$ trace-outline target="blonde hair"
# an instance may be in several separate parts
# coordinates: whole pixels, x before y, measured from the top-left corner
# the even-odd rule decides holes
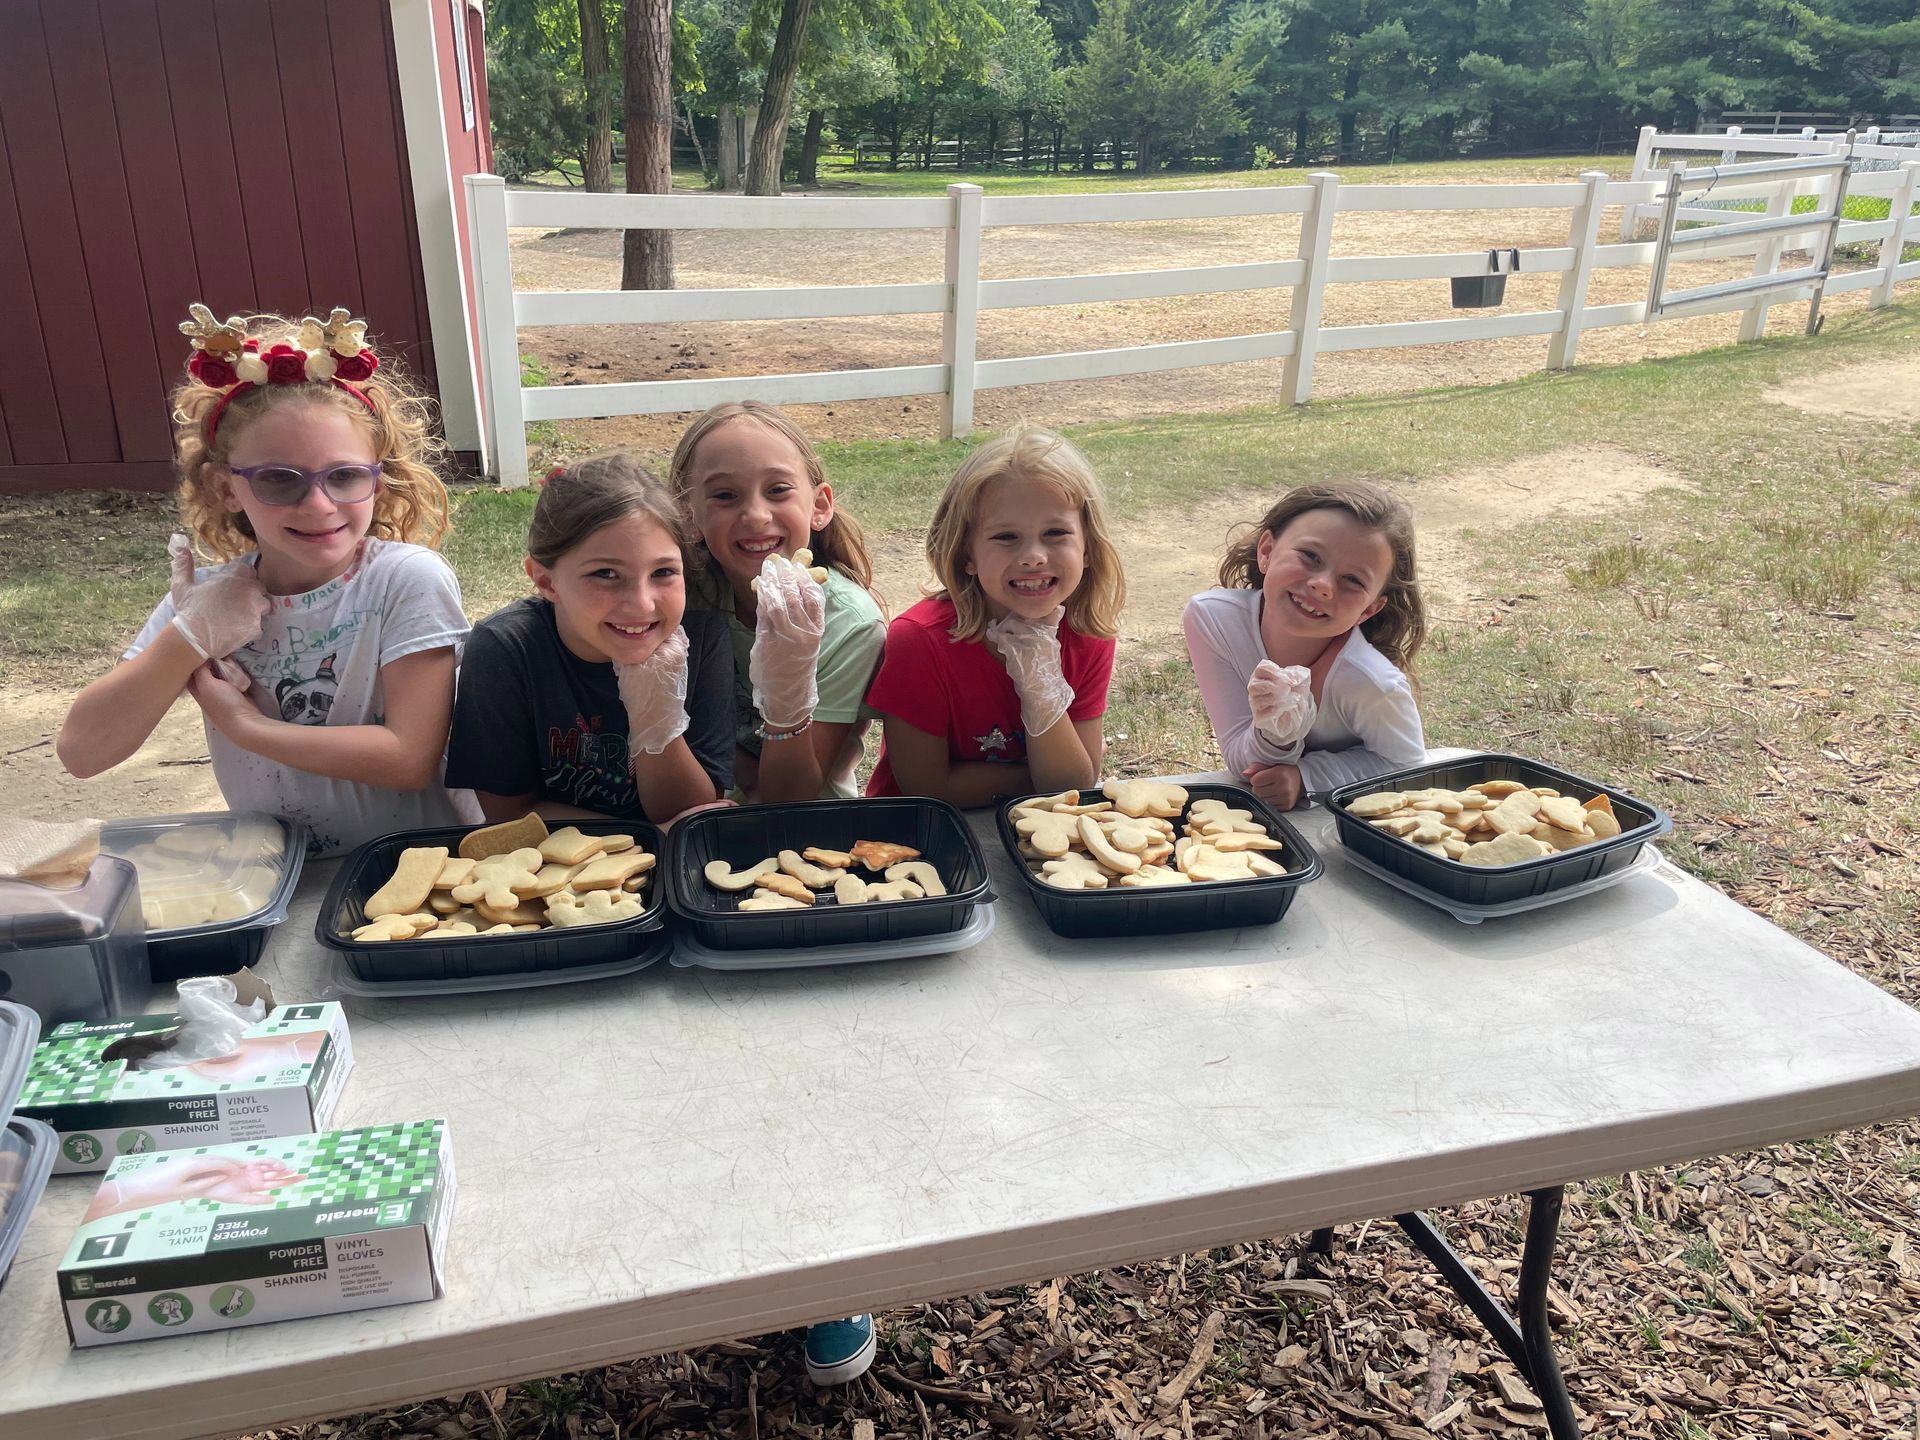
[[[258,544],[247,515],[226,508],[227,481],[222,475],[235,434],[269,409],[296,404],[334,406],[369,428],[382,469],[369,535],[435,547],[450,528],[448,494],[438,468],[446,462],[447,448],[433,429],[430,399],[397,360],[382,352],[377,373],[354,386],[368,398],[366,404],[334,383],[262,384],[237,394],[221,415],[212,441],[207,436],[207,419],[228,392],[189,378],[171,396],[179,486],[177,499],[183,523],[202,553],[218,561],[236,559]],[[271,313],[246,317],[246,335],[259,341],[262,352],[281,341],[294,343],[299,323]]]
[[[1411,509],[1396,494],[1370,481],[1346,480],[1305,484],[1291,490],[1272,506],[1248,537],[1231,544],[1219,567],[1219,585],[1230,588],[1260,588],[1265,580],[1257,559],[1261,537],[1271,535],[1277,540],[1293,520],[1311,511],[1329,509],[1342,512],[1387,540],[1392,556],[1392,569],[1381,591],[1382,608],[1358,627],[1367,640],[1403,672],[1412,675],[1413,662],[1426,637],[1427,623],[1417,576],[1414,527]]]
[[[1085,571],[1078,586],[1065,602],[1066,622],[1082,635],[1099,638],[1115,637],[1126,594],[1125,579],[1107,526],[1102,488],[1085,456],[1065,438],[1043,428],[1023,425],[974,449],[949,482],[936,507],[926,538],[926,554],[937,583],[931,595],[951,600],[956,612],[950,638],[960,642],[982,639],[990,616],[977,578],[967,572],[966,561],[980,499],[988,485],[999,480],[1054,487],[1078,507],[1082,521]]]
[[[720,426],[737,419],[750,419],[763,425],[790,441],[799,455],[810,484],[816,490],[827,483],[823,465],[807,437],[782,410],[765,402],[750,400],[715,404],[690,423],[677,442],[670,464],[669,485],[674,499],[685,512],[700,550],[706,548],[691,515],[692,466],[699,443]],[[808,541],[815,564],[836,569],[869,591],[873,589],[873,569],[862,526],[836,502],[832,519]]]

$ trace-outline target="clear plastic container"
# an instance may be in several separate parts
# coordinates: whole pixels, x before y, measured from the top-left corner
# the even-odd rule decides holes
[[[272,929],[284,920],[305,860],[306,829],[300,823],[262,812],[208,812],[110,821],[102,827],[101,848],[134,864],[139,873],[152,979],[160,983],[200,975],[229,974],[257,960]]]
[[[0,1286],[3,1286],[33,1210],[44,1191],[57,1147],[57,1137],[51,1128],[39,1121],[17,1116],[0,1126]]]
[[[0,881],[0,1000],[15,1002],[35,1011],[43,1025],[136,1013],[144,1010],[150,986],[139,880],[133,864],[104,853],[94,861],[86,881],[74,887],[48,888],[21,881]]]
[[[29,1069],[41,1029],[39,1017],[34,1011],[16,1003],[0,1001],[0,1124],[11,1115]]]

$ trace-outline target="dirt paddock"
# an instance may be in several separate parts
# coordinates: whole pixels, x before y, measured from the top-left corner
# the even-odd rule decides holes
[[[528,328],[520,341],[557,384],[709,378],[935,363],[941,354],[939,315],[812,320]],[[991,228],[982,239],[982,278],[1011,278],[1243,263],[1290,258],[1297,252],[1300,216]],[[942,232],[683,231],[676,240],[678,279],[682,289],[927,282],[942,278]],[[1290,290],[1264,291],[986,312],[979,319],[978,355],[985,359],[1231,336],[1287,328]],[[1054,424],[1233,409],[1275,402],[1283,363],[1275,360],[1098,380],[977,392],[976,424],[991,430],[1023,417]],[[1507,285],[1505,313],[1555,308],[1560,275],[1526,273],[1525,251],[1568,244],[1567,210],[1346,213],[1335,218],[1333,251],[1343,256],[1462,252],[1517,245],[1522,269]],[[1532,337],[1320,356],[1315,396],[1339,397],[1511,380],[1544,367],[1548,340]],[[570,290],[618,288],[620,233],[615,231],[523,230],[512,232],[516,288]],[[1597,365],[1683,353],[1733,342],[1739,316],[1724,314],[1583,333],[1578,360]],[[808,432],[822,438],[930,437],[939,434],[939,396],[791,407]],[[1446,280],[1333,285],[1327,290],[1322,324],[1340,326],[1452,318]],[[665,415],[567,422],[562,429],[580,446],[631,445],[653,453],[668,449],[684,417]],[[1588,303],[1602,305],[1644,299],[1648,271],[1633,267],[1594,271]],[[1747,261],[1690,264],[1677,285],[1747,274]],[[1804,305],[1782,305],[1771,312],[1775,333],[1792,333],[1805,324]],[[1866,304],[1865,291],[1829,299],[1826,309],[1843,312]],[[1527,176],[1540,182],[1573,179],[1579,162]],[[1618,238],[1616,207],[1601,225],[1603,243]]]

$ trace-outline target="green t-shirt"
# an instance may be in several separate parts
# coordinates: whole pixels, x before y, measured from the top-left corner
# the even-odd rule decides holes
[[[866,692],[881,659],[887,627],[879,605],[866,589],[836,569],[830,569],[825,584],[825,626],[815,673],[819,697],[813,718],[816,723],[852,724],[854,728],[830,773],[823,780],[821,798],[855,798],[854,768],[861,755],[865,723],[877,716],[864,703]],[[689,606],[721,610],[726,617],[733,647],[738,748],[758,757],[764,743],[758,731],[763,719],[753,705],[749,668],[755,631],[737,618],[730,586],[715,568],[710,568],[690,590]]]

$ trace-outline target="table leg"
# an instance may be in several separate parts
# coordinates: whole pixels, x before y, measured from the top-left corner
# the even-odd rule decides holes
[[[1540,1398],[1554,1440],[1579,1440],[1580,1432],[1553,1350],[1551,1329],[1547,1313],[1547,1291],[1564,1192],[1557,1186],[1528,1193],[1529,1216],[1518,1291],[1519,1320],[1518,1324],[1439,1234],[1423,1213],[1409,1213],[1394,1217],[1408,1236],[1436,1267],[1457,1295],[1467,1304]]]

